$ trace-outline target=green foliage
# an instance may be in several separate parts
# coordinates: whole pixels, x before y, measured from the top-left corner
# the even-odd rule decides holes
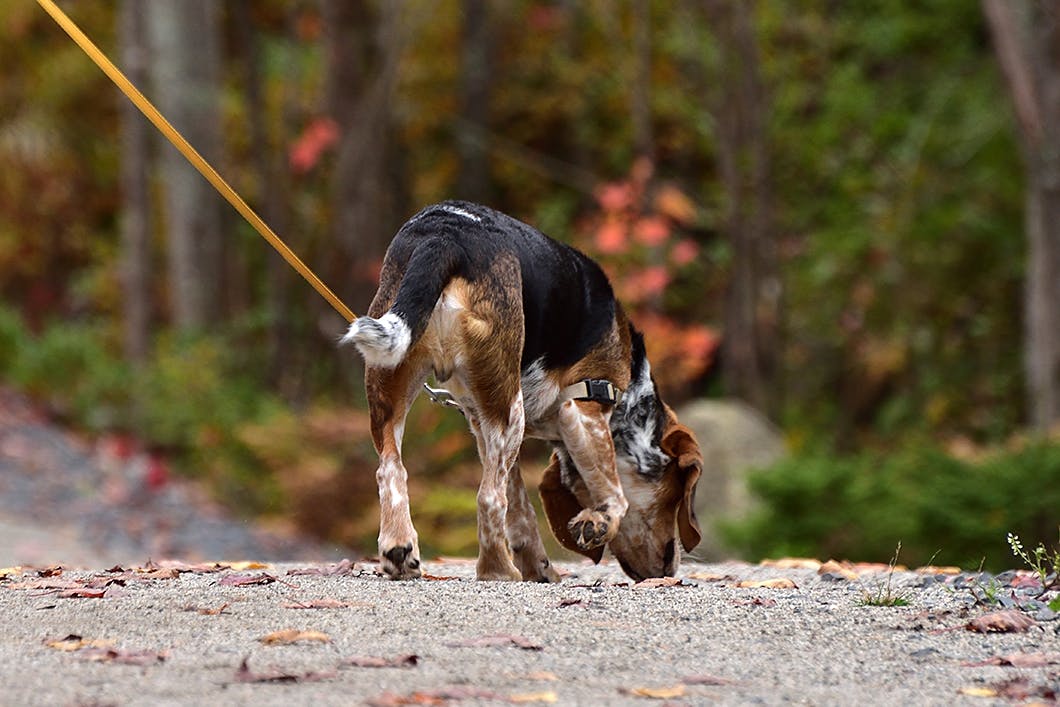
[[[1054,587],[1060,587],[1060,545],[1050,550],[1043,543],[1039,543],[1032,551],[1028,552],[1024,547],[1018,535],[1010,533],[1007,536],[1007,541],[1012,551],[1013,555],[1023,560],[1038,576],[1044,591]],[[1060,602],[1060,596],[1054,602]],[[1053,608],[1053,602],[1049,606]]]
[[[1043,538],[1055,532],[1056,509],[1060,507],[1060,444],[1039,442],[1015,451],[1007,451],[976,462],[960,461],[930,446],[918,446],[885,454],[872,452],[843,458],[821,453],[795,456],[754,474],[750,483],[763,504],[747,521],[725,525],[726,539],[750,557],[793,555],[883,560],[899,540],[910,562],[924,563],[937,553],[941,563],[973,568],[985,562],[987,568],[1002,569],[1009,560],[998,538],[1013,528],[1024,537]]]

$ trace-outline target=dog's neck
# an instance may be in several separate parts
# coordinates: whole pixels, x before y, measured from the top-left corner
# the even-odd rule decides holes
[[[665,414],[657,389],[651,375],[651,368],[642,347],[634,346],[633,352],[634,360],[631,369],[635,374],[621,401],[614,411],[610,424],[617,458],[646,476],[661,475],[668,459],[659,446]]]

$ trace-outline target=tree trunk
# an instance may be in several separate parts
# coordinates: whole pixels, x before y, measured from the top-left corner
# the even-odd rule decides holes
[[[633,34],[634,74],[632,85],[631,108],[635,156],[654,162],[655,158],[654,136],[652,124],[651,93],[651,78],[652,56],[651,36],[652,30],[650,0],[634,0]]]
[[[340,137],[334,179],[334,228],[339,257],[334,259],[330,275],[355,311],[365,311],[376,288],[379,265],[404,210],[400,157],[395,147],[391,107],[401,49],[399,3],[380,3],[378,16],[371,10],[376,4],[360,0],[324,0],[328,50],[327,62],[328,110],[340,127]]]
[[[1026,172],[1025,228],[1028,242],[1025,289],[1024,352],[1029,421],[1034,429],[1045,432],[1060,422],[1060,14],[1055,4],[1009,0],[983,0],[983,8],[992,34],[995,50],[1013,103]]]
[[[148,171],[150,144],[150,126],[138,109],[123,94],[119,94],[122,134],[121,165],[121,228],[124,349],[126,358],[135,365],[143,364],[148,354],[151,304],[150,247],[151,224],[148,185]],[[118,34],[124,71],[135,86],[144,86],[147,75],[148,56],[143,1],[139,0],[121,0]]]
[[[767,117],[768,106],[762,79],[752,20],[754,5],[740,0],[705,0],[704,7],[718,44],[719,59],[711,105],[717,136],[719,167],[727,201],[723,229],[732,247],[733,261],[725,304],[722,351],[722,375],[727,393],[741,398],[768,414],[776,415],[779,399],[776,380],[780,289],[775,257]]]
[[[221,125],[218,101],[220,66],[220,4],[212,0],[152,0],[148,7],[148,25],[153,53],[151,68],[154,90],[159,108],[174,126],[207,160],[216,165],[221,152]],[[216,322],[220,317],[224,244],[222,238],[220,201],[211,187],[172,146],[166,143],[161,152],[162,187],[164,197],[169,281],[174,324],[181,331],[203,330]]]
[[[461,114],[456,133],[460,167],[457,179],[456,194],[459,198],[480,202],[489,202],[490,177],[487,132],[492,71],[492,34],[488,13],[488,3],[484,0],[462,0],[463,25],[461,79]]]

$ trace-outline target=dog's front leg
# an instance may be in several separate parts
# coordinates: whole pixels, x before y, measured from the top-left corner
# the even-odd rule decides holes
[[[600,402],[570,400],[561,405],[558,418],[561,438],[585,485],[593,505],[577,514],[568,525],[575,542],[581,547],[588,550],[602,546],[614,538],[628,507],[617,471],[614,446],[610,431],[608,416]]]

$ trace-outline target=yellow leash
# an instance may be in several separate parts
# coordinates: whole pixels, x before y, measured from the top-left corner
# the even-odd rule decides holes
[[[297,256],[245,202],[167,120],[154,106],[52,0],[36,0],[39,4],[154,125],[181,153],[284,259],[349,323],[357,317]]]

